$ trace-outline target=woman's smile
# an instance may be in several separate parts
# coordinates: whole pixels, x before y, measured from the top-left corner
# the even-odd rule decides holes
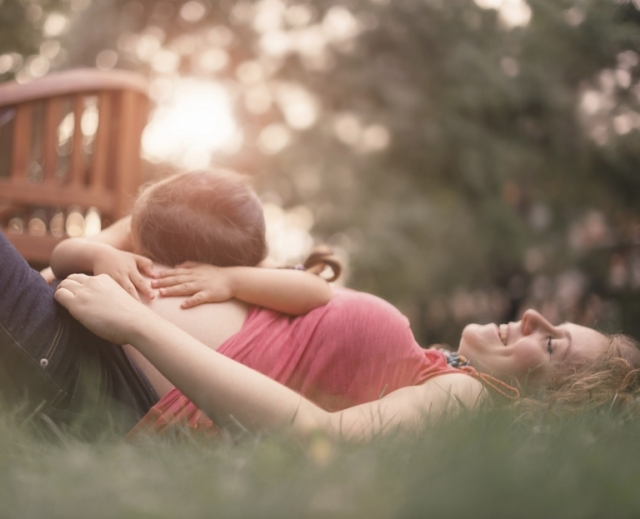
[[[509,330],[509,325],[507,324],[502,324],[498,326],[499,336],[501,340],[505,346],[508,344]]]

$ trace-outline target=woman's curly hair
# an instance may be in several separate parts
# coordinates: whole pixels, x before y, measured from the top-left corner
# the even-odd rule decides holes
[[[550,374],[544,387],[535,394],[522,398],[519,404],[525,411],[544,410],[556,415],[565,415],[587,410],[602,408],[616,409],[637,407],[636,399],[640,388],[640,343],[631,337],[620,334],[608,336],[608,346],[602,354],[578,366],[559,366]]]

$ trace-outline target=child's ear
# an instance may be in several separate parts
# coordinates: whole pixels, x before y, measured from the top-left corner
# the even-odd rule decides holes
[[[304,263],[304,266],[307,271],[319,275],[328,267],[332,271],[332,275],[328,278],[325,279],[330,282],[338,279],[342,272],[342,264],[339,258],[335,255],[330,247],[326,246],[319,246],[312,250],[309,256]]]

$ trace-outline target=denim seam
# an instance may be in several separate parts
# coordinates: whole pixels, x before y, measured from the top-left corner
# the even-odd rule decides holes
[[[48,359],[48,360],[52,358],[57,350],[60,340],[62,336],[63,324],[62,320],[60,320],[58,325],[58,329],[54,338],[51,345],[48,350],[45,354],[44,358]],[[58,401],[62,400],[65,397],[69,397],[68,392],[61,388],[51,402],[47,407],[47,411],[51,409],[57,409]]]
[[[59,400],[63,397],[67,395],[66,391],[65,391],[61,389],[46,407],[45,413],[50,410],[53,409],[57,410],[56,406]]]
[[[33,356],[26,352],[26,351],[19,341],[8,331],[0,321],[0,327],[13,342],[16,347],[24,354],[25,354],[29,361],[37,365],[39,371],[43,373],[47,380],[48,380],[60,391],[64,391],[64,389],[58,385],[54,378],[42,368],[40,364]]]
[[[44,358],[51,359],[55,353],[59,344],[62,335],[62,331],[63,325],[62,320],[60,320],[57,331],[55,335],[51,345],[46,353],[45,352]]]

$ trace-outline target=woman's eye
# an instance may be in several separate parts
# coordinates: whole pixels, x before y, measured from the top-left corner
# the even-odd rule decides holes
[[[552,339],[553,338],[549,337],[547,339],[546,345],[548,353],[551,355],[553,354],[553,350]]]

